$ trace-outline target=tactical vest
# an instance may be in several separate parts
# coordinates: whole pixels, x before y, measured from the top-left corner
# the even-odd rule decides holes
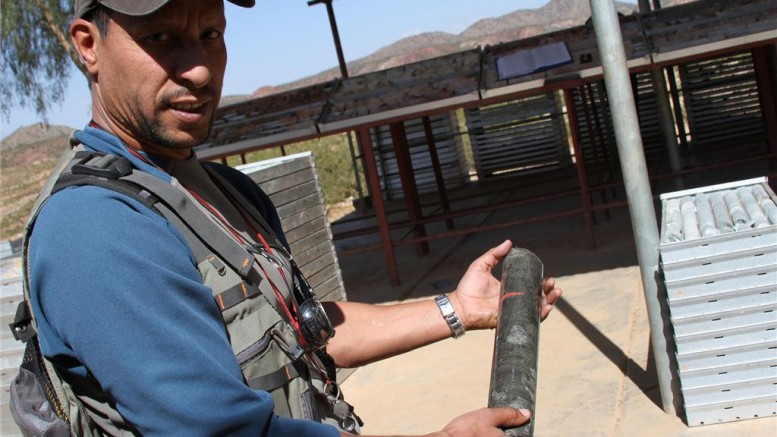
[[[60,377],[56,367],[40,353],[35,317],[30,308],[29,273],[27,263],[29,240],[38,213],[49,198],[63,188],[85,185],[101,186],[124,194],[139,201],[175,225],[185,238],[193,253],[204,284],[211,288],[228,332],[230,343],[247,385],[254,389],[267,391],[273,396],[276,413],[283,416],[329,423],[346,432],[358,434],[361,421],[344,400],[335,379],[333,366],[327,366],[325,350],[306,348],[304,338],[279,299],[279,294],[301,302],[313,299],[322,315],[323,311],[293,260],[264,220],[262,214],[216,171],[204,164],[209,173],[262,229],[264,237],[274,249],[271,254],[260,245],[241,244],[228,234],[174,181],[170,184],[134,168],[127,158],[84,151],[71,151],[63,157],[36,201],[25,231],[23,246],[24,272],[24,301],[20,302],[14,322],[10,325],[16,339],[27,343],[19,375],[11,384],[11,410],[19,428],[32,435],[132,435],[132,429],[104,396],[96,380],[67,381]]]

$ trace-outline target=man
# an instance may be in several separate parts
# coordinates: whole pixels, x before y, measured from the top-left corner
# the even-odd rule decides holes
[[[284,251],[285,241],[273,206],[249,179],[227,168],[199,163],[191,150],[207,138],[220,96],[227,58],[224,37],[226,25],[223,0],[76,0],[76,17],[70,28],[71,38],[89,74],[93,107],[93,122],[73,135],[80,150],[119,156],[131,164],[139,178],[151,176],[186,199],[219,237],[192,232],[143,204],[139,197],[96,185],[69,186],[52,195],[40,209],[29,234],[27,256],[30,304],[35,318],[41,352],[51,365],[49,376],[61,382],[72,430],[116,434],[173,435],[336,436],[341,431],[357,432],[356,419],[327,373],[325,356],[305,329],[306,301],[314,302]],[[473,329],[494,328],[497,316],[499,284],[490,272],[511,248],[507,241],[474,261],[455,291],[440,299],[384,307],[345,302],[323,304],[338,333],[334,336],[326,335],[326,321],[319,316],[313,332],[329,340],[326,350],[338,366],[357,366],[404,352]],[[516,426],[527,421],[530,413],[509,408],[483,409],[456,418],[439,434],[449,436],[504,435],[499,427]],[[212,238],[226,238],[250,254],[242,266],[219,253],[202,258],[199,253],[215,245]],[[234,287],[218,288],[218,276],[237,279],[246,297],[225,303]],[[239,327],[240,318],[254,313],[272,317],[272,326]],[[561,292],[551,279],[545,281],[544,319]],[[238,6],[251,7],[255,0],[228,0]]]

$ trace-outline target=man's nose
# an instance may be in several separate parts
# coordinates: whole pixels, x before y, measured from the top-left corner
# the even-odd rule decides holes
[[[209,59],[201,48],[193,43],[183,48],[178,56],[179,61],[176,68],[176,76],[181,80],[190,84],[193,88],[198,89],[203,87],[209,83],[213,76],[213,72],[211,67],[208,63]]]

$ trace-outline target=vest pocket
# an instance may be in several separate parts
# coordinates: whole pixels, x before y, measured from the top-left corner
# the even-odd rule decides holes
[[[282,322],[272,327],[260,340],[239,354],[239,361],[246,382],[251,388],[268,392],[272,395],[275,406],[275,413],[282,416],[312,420],[316,420],[315,407],[310,393],[306,393],[310,387],[308,381],[310,377],[309,370],[301,358],[302,351],[296,344],[294,331]]]
[[[38,379],[33,373],[24,368],[20,368],[18,376],[13,380],[10,389],[10,409],[12,416],[21,430],[27,435],[66,436],[70,435],[70,426],[56,415],[48,401]]]

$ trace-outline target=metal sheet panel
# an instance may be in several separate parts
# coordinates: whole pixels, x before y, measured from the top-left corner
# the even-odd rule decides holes
[[[524,174],[561,168],[571,165],[566,129],[563,119],[563,112],[558,96],[554,93],[546,93],[509,102],[469,109],[465,111],[469,136],[471,140],[475,164],[479,179],[487,179],[506,174]]]
[[[442,173],[446,189],[461,186],[464,182],[456,146],[457,129],[454,128],[452,117],[447,113],[429,117]],[[404,196],[389,125],[383,125],[370,129],[382,191],[385,199],[400,199]],[[430,154],[421,118],[403,121],[405,129],[413,167],[413,173],[418,193],[432,193],[438,191]]]

